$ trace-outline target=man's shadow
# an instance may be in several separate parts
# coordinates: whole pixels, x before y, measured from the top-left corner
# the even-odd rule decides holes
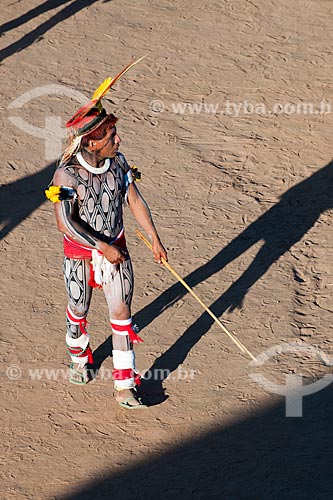
[[[55,169],[55,163],[51,163],[42,170],[11,183],[0,186],[0,223],[1,227],[0,234],[0,240],[10,233],[12,230],[24,220],[46,200],[44,192],[51,180]]]
[[[222,269],[259,241],[263,240],[263,245],[249,266],[237,280],[209,307],[217,317],[221,316],[225,311],[234,309],[241,306],[245,296],[252,286],[264,275],[271,265],[275,262],[308,232],[323,212],[333,207],[333,161],[283,194],[280,201],[250,225],[206,264],[189,274],[184,280],[192,287],[205,280]],[[162,383],[168,374],[174,371],[185,359],[188,353],[192,348],[209,329],[214,322],[207,313],[203,313],[163,355],[158,358],[147,372],[148,376],[142,387],[143,391],[152,394],[163,393]],[[156,318],[165,310],[185,295],[187,291],[180,283],[176,283],[135,315],[135,321],[143,328]]]

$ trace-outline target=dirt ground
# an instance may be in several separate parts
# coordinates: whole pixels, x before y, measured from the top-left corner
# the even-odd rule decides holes
[[[128,500],[137,499],[252,500],[332,499],[332,487],[332,374],[333,260],[332,217],[333,196],[332,129],[333,122],[332,39],[333,3],[328,0],[141,0],[81,1],[3,0],[1,12],[1,198],[1,394],[1,500]],[[127,239],[135,270],[136,286],[133,309],[145,341],[136,350],[138,368],[149,375],[142,387],[150,409],[139,412],[126,411],[115,403],[111,378],[110,331],[103,293],[96,291],[89,314],[91,341],[100,370],[96,380],[84,387],[70,385],[65,378],[68,359],[64,343],[66,298],[62,275],[62,238],[56,227],[51,203],[45,201],[43,191],[52,176],[59,137],[47,142],[43,130],[64,123],[80,105],[75,90],[87,99],[105,77],[113,76],[133,58],[146,54],[146,59],[124,78],[106,98],[105,107],[120,117],[118,128],[126,158],[142,170],[141,192],[150,205],[160,235],[168,250],[170,263],[238,339],[257,357],[271,348],[261,366],[250,365],[251,359],[240,351],[166,269],[160,268],[135,233],[135,223],[126,210]],[[319,383],[296,409],[291,397],[290,416],[286,418],[286,398],[273,392],[285,390],[287,380],[297,382],[302,375],[303,384]],[[253,379],[257,374],[282,387],[263,387]],[[20,129],[17,118],[26,121]]]

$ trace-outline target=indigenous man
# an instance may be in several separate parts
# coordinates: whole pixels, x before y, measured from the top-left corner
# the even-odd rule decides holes
[[[94,286],[102,287],[108,307],[113,337],[113,374],[117,402],[127,409],[140,409],[144,407],[135,390],[140,378],[136,370],[133,344],[142,341],[131,318],[131,304],[133,289],[133,274],[131,262],[126,246],[123,224],[123,202],[127,202],[135,218],[148,235],[152,243],[155,261],[160,263],[162,258],[167,259],[167,254],[160,240],[147,205],[133,182],[133,176],[124,156],[119,151],[120,139],[116,127],[117,118],[111,114],[107,114],[101,103],[102,98],[113,84],[129,67],[115,78],[106,80],[95,93],[91,102],[79,110],[66,125],[71,131],[71,140],[54,175],[53,183],[46,195],[53,201],[60,201],[54,205],[59,230],[64,234],[64,263],[63,270],[68,294],[66,343],[72,360],[70,371],[70,382],[84,384],[89,381],[87,365],[92,363],[92,353],[86,328],[86,320]]]

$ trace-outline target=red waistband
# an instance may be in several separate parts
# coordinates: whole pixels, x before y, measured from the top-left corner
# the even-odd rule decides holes
[[[78,243],[68,236],[64,234],[64,255],[69,258],[74,259],[87,259],[91,258],[92,254],[92,249],[79,243]],[[123,229],[116,238],[108,244],[115,245],[120,248],[126,248],[126,242],[124,233]]]

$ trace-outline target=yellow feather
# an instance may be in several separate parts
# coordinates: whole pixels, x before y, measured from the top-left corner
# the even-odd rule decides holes
[[[112,77],[109,77],[103,81],[95,91],[93,95],[92,100],[100,100],[108,91],[110,87],[110,85],[112,81]]]
[[[107,93],[109,90],[114,84],[118,80],[128,71],[134,66],[141,61],[146,57],[146,55],[134,61],[133,61],[127,66],[115,77],[114,78],[110,77],[103,81],[102,83],[95,91],[92,98],[93,101],[98,101],[102,99]]]

